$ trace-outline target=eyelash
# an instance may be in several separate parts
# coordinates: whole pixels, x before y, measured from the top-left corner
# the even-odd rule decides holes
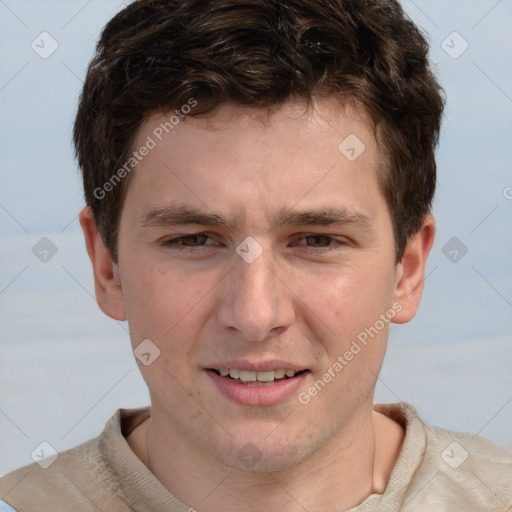
[[[328,246],[322,247],[307,246],[306,244],[298,244],[308,248],[307,252],[320,253],[326,253],[335,250],[340,250],[341,247],[348,245],[346,241],[338,240],[329,235],[319,234],[306,234],[295,240],[295,242],[309,238],[324,238],[329,244]],[[166,240],[163,245],[172,248],[173,250],[193,252],[198,247],[205,247],[216,244],[185,245],[178,243],[188,238],[201,237],[205,237],[208,239],[213,239],[209,236],[202,233],[195,233],[197,234],[185,235]],[[331,246],[332,243],[337,244],[337,246]]]

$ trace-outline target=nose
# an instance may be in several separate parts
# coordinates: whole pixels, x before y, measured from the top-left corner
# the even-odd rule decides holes
[[[292,324],[295,317],[291,287],[286,282],[283,275],[279,275],[270,248],[263,250],[262,254],[250,264],[237,254],[234,255],[234,263],[225,281],[221,291],[222,295],[217,311],[217,318],[222,328],[248,342],[261,342],[271,337],[282,335]]]

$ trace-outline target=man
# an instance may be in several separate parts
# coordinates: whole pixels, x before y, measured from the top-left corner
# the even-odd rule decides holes
[[[440,88],[428,66],[426,41],[394,0],[299,0],[284,3],[271,0],[142,0],[129,5],[105,27],[85,82],[75,124],[74,139],[88,205],[79,216],[93,267],[98,305],[110,317],[129,322],[131,343],[151,395],[150,409],[117,412],[98,438],[65,453],[45,469],[35,465],[9,474],[0,481],[1,510],[209,511],[505,511],[512,506],[512,454],[484,439],[425,425],[410,404],[373,405],[374,388],[384,358],[390,323],[407,323],[416,313],[423,287],[425,264],[434,239],[435,225],[430,209],[435,186],[435,150],[443,107]]]

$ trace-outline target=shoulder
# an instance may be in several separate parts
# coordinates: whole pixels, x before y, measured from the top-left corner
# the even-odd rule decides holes
[[[508,496],[512,496],[512,452],[499,446],[487,439],[473,434],[451,431],[443,428],[429,426],[427,430],[427,450],[425,456],[425,463],[437,468],[448,479],[455,482],[459,482],[472,489],[483,484],[489,489],[502,489]]]
[[[109,458],[118,449],[122,450],[123,437],[121,431],[120,418],[123,411],[120,410],[110,419],[101,435],[83,444],[59,454],[55,460],[47,459],[13,471],[0,479],[0,512],[16,510],[27,512],[40,512],[51,510],[55,512],[67,510],[94,511],[107,509],[113,511],[130,510],[117,504],[125,503],[123,492],[119,483],[119,476],[113,468]]]
[[[96,438],[77,447],[59,454],[56,460],[48,466],[42,461],[42,465],[35,463],[12,472],[0,479],[0,498],[14,507],[14,510],[33,511],[54,510],[58,503],[66,503],[69,509],[82,510],[97,510],[92,502],[89,507],[83,505],[88,499],[96,493],[91,494],[91,489],[98,474],[103,480],[108,473],[107,466],[104,462],[98,446],[100,440]]]
[[[415,475],[412,492],[420,492],[415,499],[419,503],[423,500],[430,505],[434,503],[446,503],[451,506],[450,510],[479,511],[497,511],[508,510],[512,505],[512,452],[507,450],[484,438],[473,434],[457,432],[424,424],[426,436],[425,450],[422,461]]]
[[[376,404],[376,410],[386,415],[402,426],[406,433],[400,454],[392,473],[378,510],[402,510],[406,512],[432,511],[441,512],[512,512],[512,453],[488,440],[472,434],[457,432],[429,425],[422,420],[414,407],[407,403]],[[373,510],[370,504],[361,510]]]

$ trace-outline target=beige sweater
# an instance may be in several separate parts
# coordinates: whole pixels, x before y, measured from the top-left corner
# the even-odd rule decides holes
[[[388,405],[375,405],[376,409],[402,424],[407,432],[401,452],[384,493],[371,495],[351,512],[388,512],[395,511],[420,512],[512,512],[512,453],[482,438],[469,434],[457,433],[424,424],[413,407],[405,403]],[[61,454],[49,468],[43,469],[36,464],[17,470],[0,479],[0,511],[37,512],[130,512],[189,512],[193,510],[190,505],[185,505],[167,491],[130,449],[124,438],[150,415],[149,409],[134,410],[118,410],[108,422],[102,434],[93,440]]]

